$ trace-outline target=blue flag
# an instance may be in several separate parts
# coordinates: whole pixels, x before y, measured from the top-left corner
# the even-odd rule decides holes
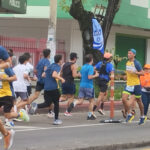
[[[92,19],[93,29],[93,49],[99,50],[103,55],[104,53],[104,41],[103,34],[101,26],[96,19]]]

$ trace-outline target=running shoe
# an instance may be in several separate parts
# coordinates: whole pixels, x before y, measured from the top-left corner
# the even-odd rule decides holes
[[[102,109],[99,109],[98,111],[101,115],[105,115],[105,114]]]
[[[52,110],[51,112],[50,112],[46,115],[50,118],[53,118],[55,114]]]
[[[147,119],[146,115],[145,117],[141,117],[139,123],[137,124],[141,125],[145,123]]]
[[[16,118],[14,118],[13,121],[19,122],[23,121],[23,120]]]
[[[10,127],[14,127],[14,122],[12,121],[5,121],[5,126]]]
[[[8,135],[6,136],[4,136],[4,148],[5,150],[9,150],[11,147],[12,146],[14,137],[15,131],[11,129],[11,130],[8,131]]]
[[[96,118],[96,116],[92,114],[92,115],[87,117],[87,120],[95,120]]]
[[[134,119],[134,115],[129,114],[128,116],[127,114],[126,121],[126,122],[130,122]]]
[[[60,119],[56,119],[56,121],[55,119],[53,123],[54,125],[58,125],[62,124],[62,121]]]
[[[71,117],[72,115],[72,114],[66,111],[64,114],[66,116]]]
[[[98,117],[93,113],[92,115],[96,118]]]
[[[33,103],[30,105],[29,114],[33,115],[34,113],[35,115],[38,105],[37,107],[37,103]]]
[[[29,113],[30,107],[30,105],[26,105],[25,108],[26,112]]]
[[[0,132],[0,140],[2,140],[2,134]]]
[[[28,113],[23,109],[21,109],[19,113],[20,115],[19,119],[21,119],[26,122],[29,122],[30,119]]]

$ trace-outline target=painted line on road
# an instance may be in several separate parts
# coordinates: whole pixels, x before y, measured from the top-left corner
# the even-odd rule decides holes
[[[75,128],[86,127],[100,126],[107,125],[111,125],[111,123],[100,123],[98,124],[85,124],[79,125],[65,126],[49,127],[45,128],[41,127],[35,127],[29,126],[31,127],[23,126],[17,126],[13,129],[19,129],[21,130],[16,130],[16,132],[24,132],[29,131],[44,130],[59,129]],[[126,124],[138,123],[140,121],[133,121],[130,123],[126,123],[125,121],[121,123]],[[146,122],[150,122],[149,120]]]
[[[34,128],[38,129],[38,127],[30,126],[14,126],[13,129],[24,128],[29,129]]]
[[[73,128],[87,127],[98,126],[102,126],[108,124],[106,123],[104,124],[87,124],[79,125],[69,126],[55,127],[42,128],[38,127],[40,128],[34,128],[22,130],[16,130],[16,132],[23,132],[30,131],[41,130],[45,130],[56,129],[60,129]]]

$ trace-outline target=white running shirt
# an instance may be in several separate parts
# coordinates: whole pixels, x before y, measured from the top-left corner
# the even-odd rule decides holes
[[[19,64],[13,68],[13,70],[17,78],[17,79],[18,80],[13,82],[13,87],[15,92],[27,92],[27,86],[25,82],[24,75],[25,74],[29,75],[28,74],[28,72],[26,66],[27,65],[21,64]]]

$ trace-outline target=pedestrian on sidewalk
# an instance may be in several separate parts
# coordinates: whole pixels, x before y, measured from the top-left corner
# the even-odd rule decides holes
[[[95,69],[99,71],[99,74],[98,83],[100,90],[98,98],[96,104],[94,106],[93,111],[95,111],[98,106],[98,112],[102,115],[104,115],[104,113],[102,109],[104,104],[104,100],[105,100],[107,96],[108,82],[109,84],[111,74],[114,70],[113,64],[111,63],[112,59],[112,54],[108,52],[106,52],[104,53],[104,57],[103,61],[98,62],[95,66]],[[101,108],[100,107],[99,109],[100,103],[103,103],[100,105],[102,105]]]
[[[62,122],[59,118],[59,101],[60,95],[58,87],[57,79],[61,81],[63,84],[65,81],[59,74],[61,69],[62,61],[62,55],[55,55],[54,60],[55,63],[54,63],[49,66],[48,67],[46,71],[45,72],[46,74],[44,84],[44,96],[45,102],[37,105],[36,103],[35,102],[36,108],[43,108],[51,106],[52,103],[54,103],[54,113],[55,115],[53,124],[55,125],[59,125],[63,123]],[[34,107],[33,109],[35,109]]]
[[[61,102],[64,101],[68,100],[67,104],[67,108],[68,108],[70,104],[74,101],[74,95],[76,91],[75,83],[74,82],[74,78],[82,77],[81,76],[81,74],[77,72],[78,67],[76,63],[77,59],[78,59],[77,54],[78,53],[71,53],[70,56],[70,61],[65,63],[62,68],[61,72],[61,76],[65,79],[65,83],[62,83],[62,94],[59,101]],[[63,114],[66,116],[71,116],[71,115],[66,109],[66,112]]]
[[[89,110],[87,120],[95,120],[96,118],[95,114],[93,113],[94,99],[94,90],[93,79],[99,76],[99,74],[96,70],[94,75],[94,67],[92,66],[93,62],[93,56],[90,54],[89,54],[85,56],[85,63],[82,67],[80,72],[81,74],[80,88],[79,91],[78,100],[77,100],[70,104],[70,105],[66,111],[70,113],[74,107],[78,106],[76,105],[81,105],[83,103],[84,99],[88,99],[89,101]]]
[[[122,100],[125,110],[127,110],[127,113],[126,122],[130,122],[134,119],[134,115],[131,112],[131,102],[129,101],[128,100],[129,95],[135,95],[135,99],[137,102],[139,106],[141,115],[140,120],[138,124],[140,125],[144,123],[146,119],[146,117],[144,115],[144,107],[141,98],[141,88],[139,76],[144,74],[144,73],[141,66],[140,62],[135,59],[136,54],[136,50],[134,49],[129,49],[128,54],[128,60],[126,64],[126,68],[127,80],[126,86],[123,92],[122,99]]]
[[[146,117],[147,119],[147,115],[150,101],[150,64],[146,64],[145,66],[144,64],[144,75],[142,76],[140,76],[140,78],[142,89],[142,100],[144,107],[144,114]]]

